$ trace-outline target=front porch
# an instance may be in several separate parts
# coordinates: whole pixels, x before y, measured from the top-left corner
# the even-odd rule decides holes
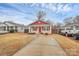
[[[36,33],[47,34],[45,33],[50,34],[51,34],[51,26],[49,25],[33,25],[29,27],[29,33]]]

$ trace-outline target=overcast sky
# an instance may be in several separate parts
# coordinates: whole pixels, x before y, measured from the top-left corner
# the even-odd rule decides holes
[[[35,4],[29,3],[31,4],[27,3],[23,4],[24,3],[17,3],[15,4],[11,3],[7,4],[9,3],[3,4],[0,3],[0,20],[1,22],[9,20],[10,21],[18,22],[19,23],[26,24],[26,25],[34,21],[35,19],[36,21],[36,15],[39,10],[44,10],[45,11],[47,15],[46,16],[46,20],[50,20],[54,22],[63,22],[64,19],[70,17],[74,16],[79,15],[79,4],[75,3],[77,4],[73,3],[75,4],[72,3],[71,4],[69,3],[70,4],[66,3],[68,4],[64,3],[59,4],[61,3],[58,3],[54,4],[56,3],[48,4],[41,4],[43,3],[39,4]]]

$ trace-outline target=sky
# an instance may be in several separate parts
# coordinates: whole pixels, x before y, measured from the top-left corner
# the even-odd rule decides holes
[[[79,4],[77,3],[0,3],[0,22],[7,21],[11,21],[23,24],[27,25],[31,23],[37,19],[36,16],[38,11],[42,10],[46,12],[46,15],[45,20],[49,20],[53,22],[63,22],[63,20],[67,18],[72,17],[79,15]]]

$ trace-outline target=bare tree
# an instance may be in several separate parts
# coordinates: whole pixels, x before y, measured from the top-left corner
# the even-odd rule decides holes
[[[61,28],[63,24],[59,22],[58,23],[57,21],[56,26],[59,30]]]
[[[58,23],[57,21],[56,26],[57,33],[61,33],[61,29],[63,25],[63,24],[59,22]]]
[[[79,23],[79,16],[73,16],[75,17],[71,17],[64,19],[64,25],[68,25],[74,23]]]
[[[46,15],[46,13],[44,11],[40,10],[37,14],[37,20],[44,20],[44,18]]]
[[[74,18],[73,16],[73,23],[79,23],[79,16],[75,16]]]
[[[64,18],[64,23],[65,25],[73,23],[73,21],[72,17],[70,17],[65,19]]]

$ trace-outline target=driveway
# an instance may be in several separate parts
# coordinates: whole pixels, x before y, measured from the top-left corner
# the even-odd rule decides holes
[[[49,36],[43,35],[39,35],[41,34],[37,35],[32,35],[32,37],[33,41],[31,42],[23,48],[14,54],[14,56],[62,56],[66,55],[66,54],[62,48],[60,46],[56,40]]]

